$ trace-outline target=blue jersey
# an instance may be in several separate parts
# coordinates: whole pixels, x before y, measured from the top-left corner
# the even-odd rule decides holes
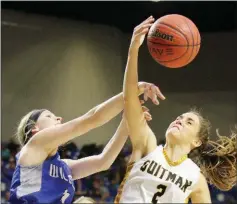
[[[46,160],[41,164],[37,166],[27,167],[23,167],[17,164],[12,180],[10,192],[10,203],[46,203],[72,203],[75,191],[74,183],[72,179],[71,170],[65,162],[61,160],[59,154],[57,153],[51,157]]]

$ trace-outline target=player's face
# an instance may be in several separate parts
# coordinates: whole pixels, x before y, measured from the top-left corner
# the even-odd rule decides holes
[[[191,112],[187,112],[177,117],[176,120],[171,123],[168,128],[166,132],[166,136],[167,140],[169,140],[178,144],[193,144],[198,140],[198,133],[200,129],[200,122],[199,117],[195,114]]]
[[[38,119],[36,124],[39,130],[40,130],[54,126],[61,124],[62,120],[62,118],[60,117],[55,116],[53,113],[47,110],[45,110],[45,111],[41,113],[40,117]]]

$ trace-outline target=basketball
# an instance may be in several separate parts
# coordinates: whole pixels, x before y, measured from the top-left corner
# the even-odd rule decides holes
[[[155,21],[148,32],[147,41],[149,52],[155,61],[164,66],[170,68],[180,68],[185,66],[192,62],[199,52],[201,40],[200,34],[198,29],[194,23],[191,20],[184,16],[175,14],[167,15],[162,17]]]

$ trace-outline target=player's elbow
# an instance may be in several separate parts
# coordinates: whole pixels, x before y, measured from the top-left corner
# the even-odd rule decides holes
[[[113,162],[102,153],[99,155],[98,154],[99,163],[99,167],[100,171],[105,171],[109,169],[110,169],[111,166]]]
[[[101,167],[101,171],[106,171],[110,169],[111,165],[105,165]]]
[[[109,170],[112,164],[113,163],[108,164],[106,161],[105,163],[101,165],[101,171],[105,171]]]
[[[88,115],[88,121],[90,125],[90,129],[93,129],[101,126],[105,124],[105,123],[109,121],[108,116],[109,115],[104,114],[104,113],[103,109],[102,111],[100,105],[96,107],[87,113]]]

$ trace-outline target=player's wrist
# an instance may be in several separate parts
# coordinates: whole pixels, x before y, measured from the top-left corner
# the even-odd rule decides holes
[[[140,47],[140,44],[138,42],[132,41],[129,48],[129,52],[138,52]]]

